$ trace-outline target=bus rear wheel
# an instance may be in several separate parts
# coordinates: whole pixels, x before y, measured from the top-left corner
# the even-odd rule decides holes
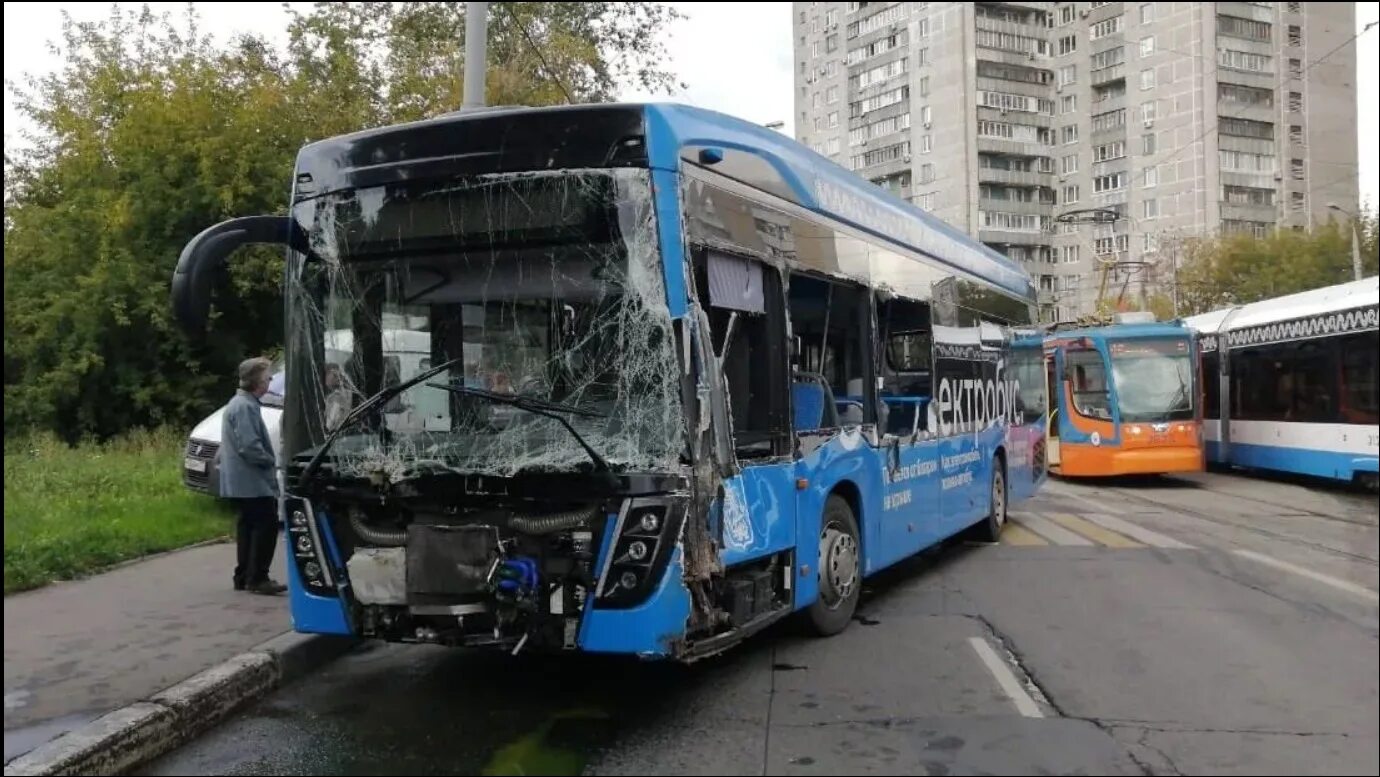
[[[818,578],[819,582],[819,596],[806,612],[812,631],[821,636],[830,636],[843,631],[848,625],[856,610],[861,590],[861,572],[859,530],[852,510],[844,499],[837,495],[831,495],[826,503],[821,522]]]
[[[999,456],[992,461],[992,469],[990,495],[990,507],[988,516],[977,525],[978,540],[994,543],[999,541],[1002,529],[1007,520],[1008,494],[1004,459]]]

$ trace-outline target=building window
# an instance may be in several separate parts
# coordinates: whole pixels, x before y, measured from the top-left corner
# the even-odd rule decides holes
[[[1156,85],[1156,71],[1152,68],[1141,70],[1140,77],[1140,88],[1143,90],[1153,89]]]
[[[1093,132],[1098,132],[1117,127],[1124,126],[1126,119],[1126,113],[1125,109],[1116,109],[1116,110],[1095,114],[1091,118],[1091,128]]]
[[[1155,38],[1153,35],[1144,37],[1140,40],[1140,55],[1142,58],[1147,57],[1153,54],[1155,49]]]
[[[918,49],[917,56],[918,65],[924,66],[929,64],[928,57],[928,47]]]
[[[927,154],[932,151],[932,136],[928,134],[921,136],[920,143],[920,153]]]
[[[833,111],[828,114],[828,126],[831,128],[836,128],[839,124],[839,115],[838,111]]]
[[[1089,36],[1090,40],[1097,40],[1104,37],[1121,32],[1123,28],[1123,16],[1119,15],[1093,24],[1090,29]]]
[[[819,92],[814,92],[811,96],[811,100],[812,108],[819,108],[821,105],[821,96]]]
[[[1274,123],[1257,121],[1226,116],[1220,116],[1219,121],[1219,134],[1238,137],[1243,137],[1266,140],[1274,140]]]
[[[1275,190],[1270,188],[1252,187],[1229,185],[1224,185],[1222,199],[1229,204],[1245,205],[1274,206]]]
[[[1302,112],[1304,109],[1303,105],[1304,103],[1303,94],[1300,92],[1291,91],[1289,94],[1289,110],[1295,112]]]
[[[1303,77],[1303,65],[1301,59],[1291,58],[1288,61],[1290,78],[1297,80],[1301,80]]]
[[[1062,247],[1061,252],[1061,256],[1063,264],[1076,264],[1079,260],[1080,246],[1076,245],[1067,245]]]
[[[826,76],[833,77],[838,74],[839,66],[839,61],[836,59],[831,59],[826,64]]]
[[[1301,26],[1297,25],[1288,25],[1288,38],[1290,46],[1303,46],[1303,35]]]
[[[1094,177],[1094,189],[1095,193],[1102,193],[1124,189],[1127,177],[1125,172],[1121,171],[1107,175]]]
[[[1064,204],[1073,204],[1079,202],[1080,198],[1079,185],[1065,185],[1063,188],[1063,200]]]
[[[1156,113],[1156,101],[1151,100],[1141,104],[1141,116],[1143,123],[1151,123],[1157,118]]]
[[[1158,206],[1158,201],[1155,199],[1148,199],[1143,202],[1143,218],[1148,219],[1158,218],[1159,213]]]
[[[1217,30],[1219,35],[1230,36],[1250,40],[1266,42],[1271,40],[1272,26],[1269,22],[1257,21],[1240,17],[1218,14],[1217,19]]]
[[[1062,165],[1061,169],[1063,174],[1069,174],[1076,173],[1079,168],[1079,154],[1066,155],[1062,157]]]
[[[1059,55],[1066,55],[1076,52],[1077,48],[1077,35],[1068,35],[1059,37],[1058,48]]]
[[[918,206],[925,210],[934,210],[936,192],[928,192],[918,196],[916,203]]]
[[[1218,49],[1218,65],[1222,68],[1253,72],[1273,73],[1272,57],[1267,55],[1229,49]]]
[[[933,165],[929,163],[921,164],[920,171],[920,182],[925,184],[934,182],[934,169]]]
[[[1159,184],[1158,167],[1154,165],[1144,168],[1143,175],[1143,186],[1147,188],[1155,187]]]
[[[1069,65],[1058,68],[1058,85],[1063,86],[1075,83],[1076,79],[1076,65]]]
[[[836,103],[839,99],[839,87],[836,85],[832,86],[829,86],[826,91],[826,99],[829,104]]]
[[[1147,133],[1142,136],[1142,155],[1152,155],[1156,153],[1157,144],[1156,143],[1156,135],[1153,133]]]
[[[828,139],[826,143],[827,153],[831,155],[839,154],[841,142],[839,137],[835,136]]]
[[[927,105],[921,106],[921,117],[922,125],[928,127],[932,122],[932,111],[931,106]]]
[[[815,116],[812,120],[812,125],[814,130],[818,132],[823,129],[823,119],[819,116]]]
[[[1062,136],[1064,144],[1071,144],[1077,142],[1079,135],[1077,125],[1068,125],[1062,128]]]
[[[928,37],[930,30],[928,17],[919,20],[918,27],[918,37]]]
[[[1303,211],[1306,207],[1306,194],[1303,192],[1291,192],[1290,199],[1290,205],[1292,210],[1297,211]]]
[[[825,24],[826,28],[830,28],[836,25],[838,21],[838,9],[831,9],[826,11],[825,20]]]
[[[1306,142],[1304,131],[1302,125],[1290,125],[1289,132],[1289,139],[1291,144],[1304,146]]]
[[[1072,3],[1065,3],[1061,9],[1060,24],[1068,24],[1073,22],[1076,17],[1076,9]]]
[[[826,37],[826,52],[831,53],[838,49],[839,42],[837,34],[833,34]]]
[[[927,75],[920,78],[919,85],[919,92],[920,96],[928,96],[930,92],[930,77]]]
[[[1145,3],[1140,5],[1140,23],[1143,25],[1148,24],[1154,20],[1155,15],[1154,4],[1150,3]]]
[[[1065,114],[1077,111],[1077,95],[1065,95],[1060,98],[1060,113]]]
[[[1270,89],[1264,89],[1228,83],[1218,82],[1218,96],[1219,102],[1230,103],[1245,106],[1273,107],[1274,101],[1274,91]]]
[[[1276,157],[1272,154],[1261,154],[1223,149],[1219,149],[1219,163],[1222,169],[1234,172],[1263,173],[1273,173],[1276,168]]]
[[[1290,166],[1291,176],[1294,180],[1304,180],[1306,176],[1305,169],[1305,164],[1303,159],[1293,158]]]
[[[1094,146],[1092,160],[1095,163],[1103,162],[1125,157],[1125,141],[1113,141],[1113,142]]]

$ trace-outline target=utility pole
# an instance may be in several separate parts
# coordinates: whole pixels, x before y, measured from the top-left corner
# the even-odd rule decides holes
[[[485,107],[485,97],[487,25],[488,2],[466,2],[465,33],[463,99],[461,110],[470,110]]]

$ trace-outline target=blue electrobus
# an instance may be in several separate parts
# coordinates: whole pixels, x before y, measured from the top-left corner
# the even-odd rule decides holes
[[[471,111],[314,142],[299,153],[289,215],[237,218],[205,230],[185,248],[172,282],[175,314],[190,331],[204,331],[217,270],[237,247],[251,243],[285,244],[286,388],[281,457],[292,619],[298,631],[507,649],[569,649],[689,660],[714,653],[795,612],[826,635],[849,625],[865,577],[966,529],[995,540],[1012,502],[1031,496],[1042,482],[1046,392],[1040,347],[1012,347],[1014,331],[1032,326],[1035,290],[1020,266],[773,130],[687,106],[613,104]],[[431,358],[410,377],[387,368],[383,331],[424,332]],[[350,354],[327,348],[327,332],[351,330]]]

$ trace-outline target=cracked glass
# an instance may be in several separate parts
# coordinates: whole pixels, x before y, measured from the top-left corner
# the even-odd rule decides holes
[[[311,251],[294,255],[289,275],[288,404],[296,404],[285,440],[288,455],[312,454],[334,431],[335,437],[322,461],[322,474],[399,481],[435,471],[503,476],[524,472],[591,471],[602,468],[585,444],[614,471],[667,471],[677,466],[684,444],[676,359],[659,254],[649,172],[619,169],[488,175],[457,181],[406,182],[326,194],[297,204],[292,214]],[[452,366],[354,419],[349,416],[368,397],[453,360]]]

